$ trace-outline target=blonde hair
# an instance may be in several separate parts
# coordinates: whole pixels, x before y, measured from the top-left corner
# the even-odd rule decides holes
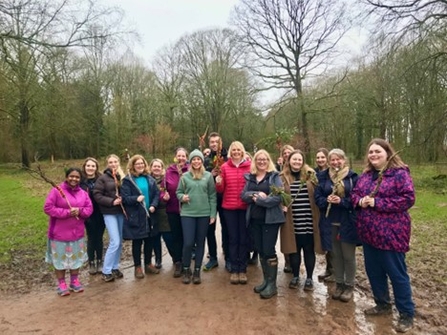
[[[290,150],[292,152],[295,150],[293,146],[289,145],[286,145],[282,146],[280,151],[280,155],[283,159],[284,153],[286,150]]]
[[[205,171],[206,171],[204,165],[202,161],[202,164],[200,168],[198,169],[194,169],[191,163],[189,167],[189,171],[192,175],[194,177],[192,178],[197,180],[202,179],[203,176]]]
[[[242,154],[242,159],[246,158],[245,157],[246,152],[244,146],[241,142],[237,141],[233,141],[230,145],[228,150],[228,154],[230,158],[231,156],[231,150],[232,152],[233,148],[237,148],[241,150]]]
[[[301,171],[300,176],[300,181],[304,182],[308,180],[312,174],[315,174],[315,171],[309,165],[305,163],[305,157],[303,152],[302,151],[297,149],[291,152],[288,158],[288,162],[284,167],[283,171],[281,172],[281,176],[283,176],[283,180],[285,180],[289,185],[293,183],[295,181],[294,180],[290,166],[290,161],[292,157],[293,156],[297,154],[301,155],[303,160],[303,164],[300,170]]]
[[[155,159],[152,159],[149,165],[149,169],[151,176],[152,174],[152,168],[153,164],[157,162],[160,163],[161,167],[162,167],[161,176],[161,177],[165,177],[164,176],[166,172],[165,165],[163,161],[162,160],[158,158],[153,158]]]
[[[125,177],[125,174],[120,165],[120,157],[115,154],[111,154],[106,157],[106,166],[108,166],[108,162],[110,158],[114,158],[117,159],[118,163],[118,168],[116,169],[116,173],[119,175],[121,180]]]
[[[127,166],[127,172],[135,176],[137,175],[137,173],[134,166],[135,164],[138,160],[142,160],[145,166],[143,173],[144,174],[148,174],[150,173],[149,166],[146,160],[142,155],[136,154],[137,155],[133,155],[129,160]]]
[[[251,162],[250,173],[253,174],[257,174],[258,172],[258,170],[256,166],[256,161],[258,157],[262,154],[265,155],[268,161],[267,173],[268,172],[276,171],[276,169],[273,163],[269,154],[266,150],[262,149],[260,149],[255,153],[252,161]]]

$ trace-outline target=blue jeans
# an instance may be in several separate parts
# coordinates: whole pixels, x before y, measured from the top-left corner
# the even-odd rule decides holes
[[[381,250],[367,244],[363,244],[365,266],[369,281],[370,282],[376,304],[390,304],[390,298],[388,284],[389,277],[393,288],[396,307],[400,314],[404,314],[410,317],[414,317],[414,304],[412,298],[411,286],[405,261],[405,253],[399,252]]]
[[[119,265],[121,254],[122,248],[123,228],[124,216],[121,214],[103,214],[106,227],[109,237],[109,243],[104,260],[103,269],[103,274],[111,274],[112,269],[119,269]]]
[[[249,238],[248,230],[246,226],[245,210],[228,210],[224,209],[223,212],[228,230],[229,242],[229,258],[231,266],[231,273],[245,273],[247,266],[249,247],[248,248]]]
[[[207,233],[210,220],[210,217],[181,217],[182,228],[183,232],[183,267],[188,268],[190,267],[192,250],[195,245],[195,268],[200,269],[203,260],[205,240]]]

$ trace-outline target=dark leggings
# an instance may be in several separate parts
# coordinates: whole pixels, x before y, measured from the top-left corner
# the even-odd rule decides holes
[[[295,277],[299,277],[299,273],[301,262],[301,250],[303,250],[304,258],[304,262],[306,270],[307,278],[312,278],[314,269],[315,268],[316,258],[314,247],[313,234],[299,235],[295,233],[295,239],[297,248],[297,252],[289,255],[290,259],[290,263],[292,268],[294,278]]]
[[[183,246],[183,233],[180,214],[172,213],[167,213],[169,225],[170,225],[172,237],[172,256],[174,263],[181,262],[182,258]]]
[[[183,245],[183,267],[189,268],[191,263],[191,257],[193,248],[195,245],[195,268],[200,269],[203,260],[205,240],[210,220],[210,217],[182,217],[183,235],[184,240]]]
[[[97,220],[88,219],[85,223],[86,230],[87,234],[87,250],[88,258],[89,262],[93,262],[95,260],[102,260],[103,256],[103,237],[105,229],[105,225],[102,217]]]
[[[161,263],[162,255],[161,235],[161,233],[156,234],[158,235],[153,236],[152,235],[150,239],[151,247],[151,256],[153,251],[155,255],[155,261]]]
[[[148,238],[140,239],[134,239],[132,242],[132,254],[134,262],[134,266],[141,266],[141,248],[144,243],[143,249],[144,259],[145,265],[149,265],[151,261],[152,246],[150,241],[151,237],[146,237]]]

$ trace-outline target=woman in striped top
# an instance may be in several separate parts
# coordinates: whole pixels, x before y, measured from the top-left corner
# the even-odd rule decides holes
[[[299,150],[295,150],[290,155],[281,175],[286,192],[291,195],[292,201],[289,206],[283,208],[286,213],[286,222],[281,229],[281,251],[285,254],[290,254],[290,261],[293,273],[293,277],[289,284],[289,288],[294,289],[298,288],[299,284],[299,271],[301,263],[301,250],[303,250],[305,268],[307,277],[304,286],[304,290],[309,291],[313,290],[313,282],[312,278],[316,260],[315,252],[322,253],[319,230],[318,231],[319,211],[314,199],[314,191],[317,184],[316,172],[305,163],[303,153]]]

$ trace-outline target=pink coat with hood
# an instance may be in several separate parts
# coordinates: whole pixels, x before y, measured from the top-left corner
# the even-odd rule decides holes
[[[78,186],[72,188],[65,182],[59,185],[72,207],[79,208],[79,215],[78,219],[70,215],[70,208],[67,202],[56,188],[53,187],[46,199],[44,207],[44,212],[50,217],[49,221],[48,238],[52,240],[66,242],[80,240],[84,235],[85,227],[84,222],[93,212],[93,206],[88,193]]]

